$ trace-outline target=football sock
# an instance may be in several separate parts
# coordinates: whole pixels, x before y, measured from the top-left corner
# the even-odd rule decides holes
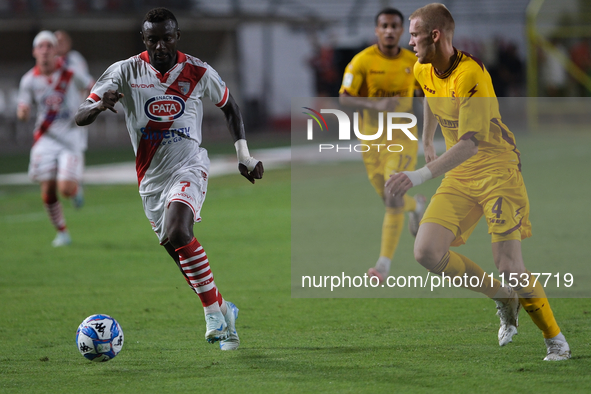
[[[415,211],[416,209],[416,200],[412,197],[407,194],[405,194],[404,197],[404,211],[407,212]]]
[[[452,279],[457,276],[462,278],[462,285],[469,289],[486,295],[487,297],[492,298],[496,295],[501,285],[500,281],[493,279],[492,284],[490,277],[475,263],[466,257],[452,251],[448,251],[437,265],[430,271],[436,274],[440,275],[444,274]],[[471,277],[477,277],[479,285],[474,286],[470,285],[477,282]],[[463,279],[465,274],[468,279]]]
[[[179,255],[180,265],[181,269],[199,297],[204,308],[205,314],[216,312],[220,312],[220,307],[223,303],[223,299],[215,284],[213,275],[210,268],[207,256],[203,248],[195,237],[190,243],[176,250]]]
[[[61,204],[58,199],[56,195],[51,195],[43,194],[42,197],[44,204],[46,210],[49,216],[51,224],[60,232],[66,231],[66,223]]]
[[[532,275],[530,271],[526,271],[530,276],[529,283],[523,287],[521,283],[513,288],[519,296],[519,301],[532,320],[538,327],[542,331],[544,338],[548,339],[554,337],[560,333],[560,329],[555,319],[544,290],[539,280],[534,284],[536,277]]]
[[[219,292],[218,293],[218,304],[220,308],[221,313],[224,315],[227,313],[227,306],[225,301]]]
[[[391,207],[386,207],[386,211],[383,222],[380,255],[392,259],[400,238],[404,222],[404,207],[393,208]]]
[[[391,263],[391,259],[388,258],[383,256],[380,256],[375,265],[375,269],[382,274],[382,275],[387,276],[390,270]]]

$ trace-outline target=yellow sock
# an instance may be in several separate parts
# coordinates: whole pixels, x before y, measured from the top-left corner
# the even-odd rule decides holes
[[[404,222],[404,208],[400,207],[398,208],[386,207],[386,212],[384,218],[382,230],[382,234],[380,256],[383,256],[392,259],[400,238]]]
[[[531,275],[531,272],[527,271],[530,276],[529,284],[525,287],[519,286],[513,288],[518,293],[520,302],[532,320],[542,332],[545,339],[552,338],[560,333],[560,329],[555,319],[544,290],[539,280],[537,282],[534,287],[533,284],[536,278],[537,277]]]
[[[412,197],[407,194],[405,194],[404,197],[404,211],[406,212],[415,211],[416,209],[416,200]]]
[[[448,251],[438,264],[431,272],[440,275],[443,273],[449,277],[462,277],[462,282],[466,288],[486,295],[487,297],[492,298],[496,295],[501,285],[497,279],[493,279],[491,284],[491,278],[475,263],[468,258],[452,251]],[[482,282],[482,286],[473,286],[469,283],[476,283],[476,279],[470,279],[473,277],[478,277],[478,283]],[[467,279],[463,278],[466,273]]]

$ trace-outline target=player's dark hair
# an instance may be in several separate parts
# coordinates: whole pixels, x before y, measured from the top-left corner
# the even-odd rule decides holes
[[[377,27],[380,15],[398,15],[400,18],[402,22],[404,22],[404,18],[402,13],[397,9],[390,7],[388,7],[383,9],[376,15],[375,20],[375,24]]]
[[[142,28],[145,22],[156,23],[164,22],[168,20],[172,20],[175,24],[178,30],[178,22],[176,18],[172,12],[166,8],[161,7],[159,8],[155,8],[151,10],[146,14],[142,23]]]

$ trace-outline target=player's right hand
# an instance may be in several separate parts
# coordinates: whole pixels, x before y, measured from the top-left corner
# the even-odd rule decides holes
[[[102,111],[109,110],[117,114],[117,110],[114,109],[115,104],[119,101],[120,98],[124,97],[124,95],[115,90],[108,90],[103,96],[98,107],[99,110]]]
[[[414,184],[405,172],[401,172],[390,175],[390,178],[386,181],[385,186],[385,192],[394,197],[402,197]]]
[[[239,170],[242,176],[243,176],[247,179],[253,184],[255,183],[255,179],[262,179],[263,174],[264,172],[263,163],[259,160],[254,167],[252,171],[249,171],[246,165],[242,163],[239,163]]]

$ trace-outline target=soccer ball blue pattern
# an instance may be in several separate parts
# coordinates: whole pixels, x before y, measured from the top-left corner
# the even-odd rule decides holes
[[[121,351],[124,340],[123,332],[118,322],[110,316],[102,314],[88,316],[80,325],[76,334],[76,340],[78,349],[83,356],[88,359],[93,361],[100,362],[108,361],[116,356]]]

